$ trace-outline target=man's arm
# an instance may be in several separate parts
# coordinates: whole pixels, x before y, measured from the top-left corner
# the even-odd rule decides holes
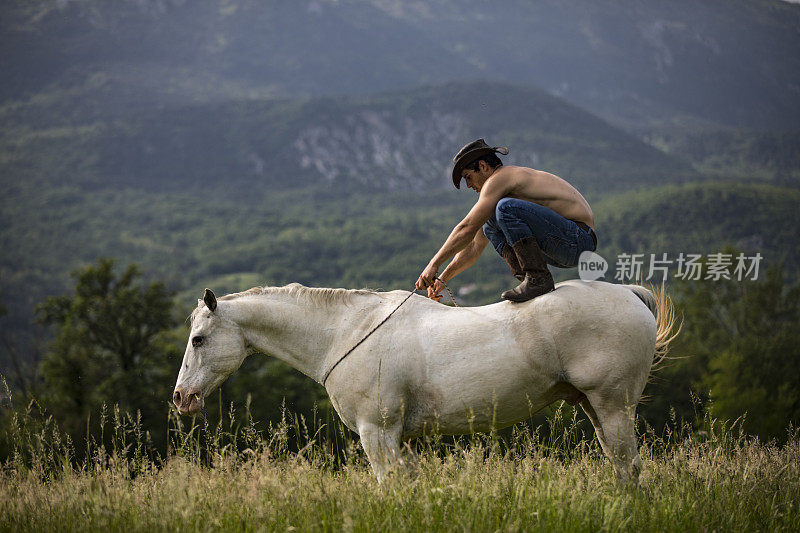
[[[419,290],[432,285],[441,264],[465,248],[472,242],[478,232],[494,213],[496,206],[500,199],[504,197],[507,188],[504,176],[498,176],[487,181],[482,190],[478,201],[463,220],[454,228],[445,243],[431,260],[418,279],[416,285]]]
[[[481,229],[475,233],[474,238],[465,248],[458,252],[439,277],[446,282],[470,267],[475,263],[482,253],[489,241]]]
[[[489,241],[482,230],[476,233],[473,239],[465,248],[458,252],[442,273],[438,277],[434,284],[428,287],[428,297],[439,301],[441,298],[440,293],[444,288],[444,284],[439,279],[445,282],[445,283],[474,264],[482,253]]]

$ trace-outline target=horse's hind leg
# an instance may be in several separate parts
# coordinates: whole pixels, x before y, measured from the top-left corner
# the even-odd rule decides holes
[[[639,454],[634,430],[635,410],[639,398],[621,400],[604,398],[597,394],[587,394],[588,401],[596,416],[597,422],[601,429],[598,433],[602,447],[612,463],[618,478],[622,482],[637,482],[642,462]],[[595,420],[591,421],[595,424]]]
[[[579,403],[589,419],[593,426],[598,440],[604,453],[610,457],[610,453],[607,448],[602,426],[600,423],[597,415],[588,399],[584,396]]]
[[[371,423],[363,423],[358,426],[361,444],[366,453],[367,457],[379,483],[381,483],[387,474],[396,466],[403,464],[399,443],[403,425],[388,426],[378,425]]]

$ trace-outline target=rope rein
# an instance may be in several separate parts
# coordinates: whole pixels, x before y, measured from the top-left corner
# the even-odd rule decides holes
[[[335,362],[327,371],[322,378],[321,383],[324,387],[328,378],[335,368],[351,353],[376,331],[380,327],[405,303],[416,293],[416,286],[414,286],[406,298],[399,304],[379,323],[374,327],[359,341]],[[452,302],[455,307],[460,307],[446,283],[437,276],[433,279],[440,281],[444,286],[447,291]]]
[[[444,286],[447,291],[452,302],[455,307],[460,307],[459,305],[456,301],[453,295],[453,294],[445,282],[438,277],[435,277],[435,279],[441,282]]]

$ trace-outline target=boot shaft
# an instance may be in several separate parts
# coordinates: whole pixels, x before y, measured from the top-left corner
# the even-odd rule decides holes
[[[522,239],[512,246],[520,267],[525,276],[522,282],[515,288],[505,292],[500,296],[505,299],[516,302],[523,302],[554,290],[554,281],[547,267],[546,259],[535,238],[531,236]]]
[[[519,261],[515,252],[511,246],[507,244],[504,244],[502,250],[502,256],[509,266],[514,277],[520,281],[524,280],[525,274],[520,265]]]

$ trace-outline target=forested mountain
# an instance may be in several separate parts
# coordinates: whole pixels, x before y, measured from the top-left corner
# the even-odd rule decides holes
[[[216,104],[200,104],[112,116],[93,114],[90,101],[70,108],[78,116],[65,116],[67,109],[58,109],[6,129],[0,142],[2,178],[13,197],[20,188],[68,185],[82,191],[127,188],[155,192],[194,191],[252,200],[274,191],[316,185],[349,193],[353,190],[437,191],[452,188],[448,174],[454,152],[469,140],[485,136],[491,143],[509,145],[511,152],[507,162],[539,166],[572,178],[582,189],[606,192],[656,181],[682,181],[692,174],[688,164],[666,155],[580,109],[536,89],[478,82],[466,84],[453,84],[369,97],[328,97],[288,100],[248,100]]]
[[[613,0],[529,1],[517,0],[491,4],[477,1],[311,0],[296,1],[214,0],[141,0],[120,2],[101,0],[35,0],[27,2],[4,2],[0,10],[0,69],[5,73],[0,95],[2,101],[25,109],[80,95],[93,98],[99,107],[146,107],[247,97],[364,93],[476,78],[538,86],[597,113],[634,123],[670,120],[679,115],[735,126],[795,130],[800,116],[800,6],[776,0],[648,0],[632,3]]]
[[[788,280],[796,280],[800,271],[800,238],[793,225],[800,221],[800,189],[748,182],[714,182],[654,187],[644,191],[619,194],[596,203],[593,207],[598,215],[598,226],[605,229],[602,250],[613,257],[620,253],[666,254],[673,260],[682,252],[706,254],[721,250],[726,245],[750,255],[761,252],[764,263],[761,269],[781,265]]]

